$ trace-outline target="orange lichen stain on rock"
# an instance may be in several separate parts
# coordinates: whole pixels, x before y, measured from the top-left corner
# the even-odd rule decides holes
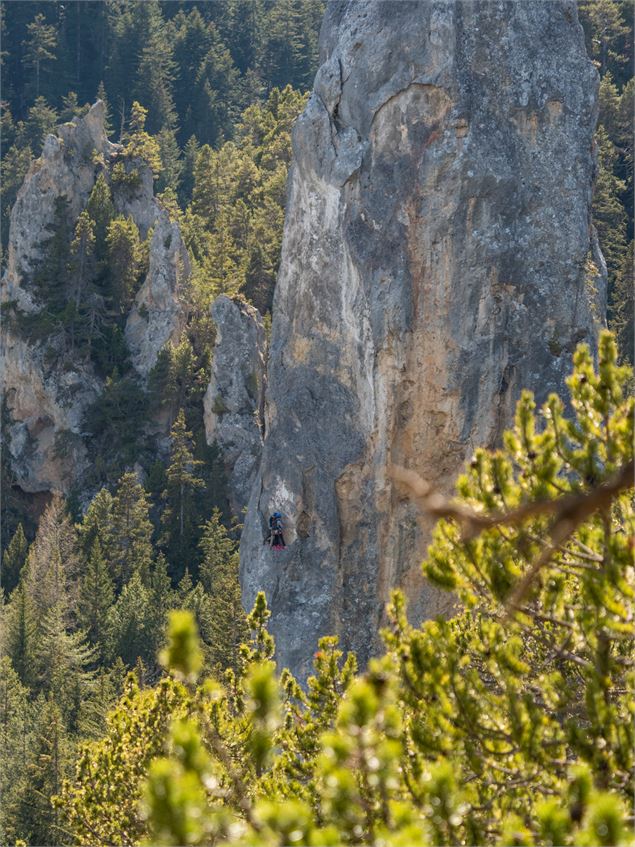
[[[529,111],[521,110],[510,118],[517,128],[520,134],[528,139],[531,147],[536,145],[538,129],[540,123],[538,113],[533,110]]]
[[[466,119],[462,118],[457,120],[454,126],[456,137],[460,139],[464,138],[468,133],[469,129],[469,125]]]

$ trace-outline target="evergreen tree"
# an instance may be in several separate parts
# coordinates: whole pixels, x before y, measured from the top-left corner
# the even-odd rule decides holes
[[[581,0],[580,5],[581,16],[588,22],[589,36],[587,42],[590,48],[590,55],[597,60],[602,74],[609,68],[609,62],[622,59],[623,55],[622,48],[624,40],[629,35],[629,29],[624,20],[620,3],[615,0]]]
[[[167,471],[167,485],[163,495],[165,505],[161,520],[163,530],[162,543],[166,550],[174,575],[178,579],[192,561],[197,541],[198,522],[195,507],[195,493],[205,485],[196,472],[203,462],[194,458],[192,451],[192,433],[187,430],[183,409],[181,409],[171,430],[171,444],[170,461]]]
[[[33,283],[37,300],[47,307],[33,317],[33,329],[44,335],[49,335],[64,328],[64,316],[67,305],[66,285],[70,255],[71,232],[70,221],[70,205],[67,197],[63,195],[55,197],[53,219],[46,229],[49,234],[40,245],[42,257],[36,266],[33,275]]]
[[[598,173],[596,179],[593,201],[593,216],[611,280],[613,280],[622,260],[626,247],[626,227],[627,217],[619,196],[626,187],[624,182],[615,175],[615,166],[618,154],[604,127],[599,125],[596,135],[596,140],[598,147]]]
[[[69,329],[71,349],[73,351],[76,341],[77,325],[80,321],[85,311],[85,302],[91,294],[88,290],[94,273],[93,257],[95,245],[95,225],[88,212],[84,210],[79,216],[75,229],[75,236],[71,244],[71,256],[70,267],[72,278],[72,309]],[[91,326],[88,330],[87,339],[89,349],[94,328],[94,318]]]
[[[59,120],[63,123],[71,121],[75,117],[85,114],[88,109],[88,105],[80,106],[77,93],[73,91],[69,91],[62,99],[62,107],[59,116]]]
[[[147,583],[153,558],[152,535],[152,526],[149,516],[149,502],[144,488],[138,481],[136,474],[132,472],[127,472],[119,479],[112,504],[111,517],[107,544],[102,551],[106,557],[117,586],[121,587],[137,574],[142,582]]]
[[[34,742],[23,768],[23,776],[20,780],[19,795],[16,799],[12,816],[15,828],[26,843],[43,845],[60,843],[61,837],[59,810],[52,804],[51,797],[59,793],[63,779],[67,774],[70,754],[69,741],[59,707],[53,701],[40,697],[36,703],[38,714],[34,734]]]
[[[143,254],[138,228],[131,217],[126,218],[119,216],[113,219],[108,225],[106,238],[111,286],[117,310],[125,314],[133,301],[142,268]]]
[[[150,646],[146,655],[151,655],[155,659],[165,639],[165,630],[168,610],[177,606],[176,592],[172,589],[172,583],[168,571],[168,565],[164,555],[159,553],[151,571],[149,583],[149,610],[146,629]]]
[[[239,577],[239,562],[237,546],[221,522],[220,510],[215,508],[209,521],[205,524],[200,544],[202,555],[199,578],[209,600],[205,615],[201,612],[202,598],[198,597],[196,603],[190,598],[184,606],[196,614],[202,637],[209,645],[209,659],[213,667],[237,669],[240,659],[240,646],[248,637],[246,618],[242,604]]]
[[[18,193],[31,163],[32,157],[32,151],[30,146],[20,147],[14,145],[3,155],[0,161],[0,176],[2,180],[2,208],[0,216],[0,225],[1,245],[4,253],[8,244],[10,213]]]
[[[93,457],[92,476],[89,480],[96,485],[103,484],[121,474],[123,468],[137,462],[144,449],[147,420],[147,396],[144,388],[134,374],[129,373],[121,377],[116,366],[105,381],[102,393],[86,411],[84,419],[84,430],[88,435]],[[100,358],[100,370],[113,365],[112,358],[125,359],[125,341],[120,330],[112,336],[111,349]]]
[[[81,578],[78,611],[78,621],[81,627],[86,631],[89,641],[98,648],[102,656],[106,641],[107,633],[107,618],[108,612],[114,601],[114,585],[105,558],[102,553],[100,542],[97,536],[93,542],[86,569]]]
[[[139,572],[135,572],[123,588],[119,597],[108,613],[108,654],[111,660],[120,657],[128,667],[133,667],[139,657],[149,666],[154,666],[157,644],[153,637],[153,609],[150,590],[142,581]],[[166,610],[155,610],[164,613]]]
[[[56,58],[55,49],[57,45],[57,34],[54,26],[48,25],[45,16],[39,12],[27,27],[27,37],[24,43],[25,53],[25,63],[35,71],[35,96],[40,97],[40,79],[41,71],[47,69],[49,63],[53,62]]]
[[[104,104],[104,125],[107,137],[112,134],[112,122],[109,101],[104,84],[103,80],[101,80],[97,88],[96,99],[101,100]]]
[[[609,326],[616,334],[620,350],[624,359],[632,364],[635,360],[635,291],[634,270],[635,266],[634,243],[632,239],[624,253],[617,271],[609,305]]]
[[[29,691],[21,682],[8,657],[4,656],[0,658],[0,842],[13,845],[22,836],[15,828],[13,811],[19,795],[20,780],[18,775],[27,757],[31,742],[31,706],[29,702]]]
[[[76,609],[77,598],[78,576],[81,564],[76,531],[69,517],[64,500],[55,494],[40,519],[35,539],[30,548],[26,566],[23,573],[23,581],[33,607],[34,613],[39,626],[51,609],[55,607],[64,608],[68,621],[72,618]]]
[[[139,103],[134,101],[131,108],[130,125],[124,150],[126,157],[133,160],[138,159],[143,161],[149,166],[156,178],[161,170],[160,144],[145,129],[147,110]]]
[[[136,100],[143,102],[149,113],[149,126],[150,132],[156,133],[160,130],[172,130],[176,124],[176,115],[172,93],[172,84],[176,69],[173,54],[172,44],[164,23],[159,3],[155,0],[148,0],[137,5],[133,13],[139,17],[139,27],[144,35],[136,76]]]
[[[114,205],[110,188],[104,174],[100,173],[97,178],[88,200],[86,211],[93,223],[95,239],[95,254],[98,260],[103,261],[106,257],[106,250],[108,227],[115,215]]]
[[[194,183],[194,169],[199,150],[199,145],[196,136],[192,135],[187,142],[183,151],[183,159],[180,186],[178,193],[178,197],[181,207],[185,208],[191,202]]]
[[[49,609],[41,622],[36,653],[37,679],[37,689],[42,692],[59,707],[66,729],[73,734],[77,732],[83,707],[91,695],[93,675],[88,669],[94,660],[95,654],[86,642],[83,632],[69,628],[66,604],[60,602]]]
[[[96,541],[99,543],[100,552],[109,542],[113,498],[108,489],[102,488],[92,499],[81,522],[78,526],[78,536],[84,556],[88,558]]]
[[[45,136],[53,132],[58,121],[58,115],[55,109],[47,101],[44,97],[37,97],[28,112],[26,121],[19,125],[16,142],[21,146],[29,145],[36,155],[40,155]]]
[[[21,522],[19,524],[9,544],[5,550],[2,559],[2,577],[0,581],[0,586],[7,596],[9,595],[18,583],[22,569],[26,561],[28,550],[28,545]]]
[[[176,194],[178,192],[183,166],[180,151],[174,130],[165,127],[157,134],[156,138],[159,145],[161,163],[160,176],[157,182],[157,191],[164,192],[167,188]]]
[[[237,74],[230,53],[222,40],[214,23],[204,19],[199,8],[193,7],[188,14],[181,12],[173,20],[174,44],[174,54],[179,70],[175,83],[175,94],[179,109],[181,129],[180,136],[182,144],[194,134],[202,143],[214,144],[230,134],[232,114],[231,101],[237,81]]]
[[[37,637],[36,612],[23,578],[12,593],[10,601],[2,611],[3,649],[16,672],[22,684],[26,686],[34,686],[36,681],[36,657]]]
[[[258,53],[262,43],[263,36],[265,12],[263,6],[262,0],[228,0],[225,7],[225,13],[219,22],[224,40],[228,45],[233,60],[241,74],[245,74],[250,68],[254,68],[258,61]]]

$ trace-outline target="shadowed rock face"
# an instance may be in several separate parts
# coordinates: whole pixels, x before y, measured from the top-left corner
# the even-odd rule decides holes
[[[262,446],[265,358],[266,343],[262,318],[256,309],[245,302],[220,295],[212,304],[211,313],[216,329],[216,341],[214,349],[211,380],[204,398],[204,416],[207,444],[217,443],[221,450],[227,474],[228,491],[231,511],[242,522],[244,509],[247,505],[258,467]]]
[[[521,387],[535,388],[539,399],[562,389],[576,342],[593,339],[604,296],[602,276],[585,283],[585,263],[592,246],[590,218],[597,77],[587,57],[574,2],[329,2],[321,35],[321,63],[310,100],[294,131],[294,153],[280,273],[275,298],[266,405],[266,432],[260,472],[253,489],[241,547],[241,572],[247,607],[259,589],[267,591],[280,663],[305,676],[318,636],[334,632],[365,661],[376,646],[376,632],[390,587],[403,585],[416,620],[444,611],[443,601],[422,579],[419,566],[431,530],[399,496],[385,473],[392,461],[413,468],[445,492],[476,445],[494,445],[509,424]],[[261,544],[264,523],[274,508],[284,512],[289,548],[276,556]]]

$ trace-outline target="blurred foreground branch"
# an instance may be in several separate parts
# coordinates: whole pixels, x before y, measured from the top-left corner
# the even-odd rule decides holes
[[[484,531],[499,526],[519,525],[528,518],[544,515],[554,515],[548,534],[551,541],[519,581],[507,601],[509,609],[516,609],[523,601],[532,582],[542,567],[546,565],[557,550],[564,545],[581,524],[593,513],[606,509],[621,492],[633,486],[635,466],[632,460],[627,463],[607,481],[584,492],[568,494],[554,499],[529,502],[509,511],[489,514],[481,513],[456,500],[448,498],[437,491],[415,471],[394,465],[389,468],[390,477],[408,489],[412,497],[424,511],[438,518],[454,519],[460,526],[462,541],[470,541]]]

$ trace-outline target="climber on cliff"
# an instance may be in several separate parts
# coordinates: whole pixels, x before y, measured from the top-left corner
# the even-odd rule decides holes
[[[264,543],[268,544],[273,549],[280,550],[285,548],[286,544],[284,539],[282,517],[281,513],[276,511],[270,516],[268,533],[265,539]]]

